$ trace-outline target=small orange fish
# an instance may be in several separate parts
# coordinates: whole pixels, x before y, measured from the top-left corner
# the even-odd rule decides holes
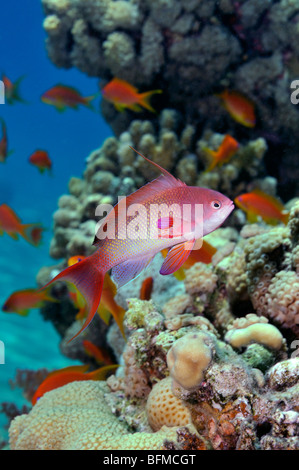
[[[153,288],[153,282],[154,282],[152,277],[147,277],[142,283],[142,285],[140,291],[140,300],[147,300],[147,301],[151,299],[151,296]]]
[[[192,250],[191,254],[181,267],[174,273],[173,273],[176,278],[180,281],[185,280],[185,270],[193,266],[195,263],[200,262],[207,264],[211,264],[213,255],[217,252],[217,249],[206,241],[202,239],[202,245],[200,249],[196,249]],[[167,257],[168,250],[162,250],[163,257]]]
[[[14,211],[6,204],[2,204],[0,207],[0,236],[5,232],[14,239],[17,240],[19,235],[23,237],[26,241],[35,246],[39,245],[41,241],[42,235],[44,228],[39,224],[22,224],[21,221]]]
[[[255,189],[254,191],[247,193],[242,194],[235,198],[235,202],[237,206],[245,212],[247,216],[247,220],[251,223],[257,222],[260,216],[267,224],[276,225],[280,221],[287,225],[289,214],[284,208],[283,204],[279,200],[274,197],[269,195],[258,189]]]
[[[47,104],[52,105],[60,112],[64,112],[67,107],[74,109],[78,109],[78,106],[81,105],[85,106],[93,110],[91,102],[96,96],[96,94],[88,97],[82,97],[80,93],[74,88],[60,84],[56,85],[44,93],[41,97],[41,101]]]
[[[115,284],[112,280],[108,273],[106,273],[104,279],[101,301],[97,310],[97,312],[102,320],[107,324],[109,323],[111,313],[118,326],[121,332],[123,337],[125,338],[125,334],[124,329],[123,322],[125,311],[122,307],[115,302],[114,298],[117,292],[117,289]],[[71,298],[74,304],[79,310],[77,315],[77,319],[82,319],[86,317],[87,313],[85,300],[76,287],[72,285],[69,289]],[[71,257],[68,261],[68,266],[71,266],[86,259],[86,257],[81,255]]]
[[[222,99],[222,103],[224,107],[235,121],[247,127],[251,128],[255,127],[256,121],[255,112],[255,108],[253,102],[249,99],[240,93],[236,91],[231,91],[225,90],[225,91],[216,96],[220,97]]]
[[[2,80],[4,84],[5,90],[5,95],[6,103],[10,104],[14,104],[15,101],[17,101],[25,103],[25,102],[21,97],[19,93],[19,86],[21,82],[24,78],[24,76],[21,77],[13,83],[7,76],[3,75],[2,76]]]
[[[39,169],[40,173],[44,173],[45,170],[49,170],[49,172],[52,168],[52,163],[47,151],[43,150],[36,150],[29,158],[29,162],[33,165],[35,166]]]
[[[229,161],[231,157],[235,154],[239,147],[239,143],[231,136],[227,134],[223,139],[222,143],[216,151],[206,148],[202,149],[211,157],[211,162],[206,171],[210,171],[214,169],[217,165],[220,166],[225,163]]]
[[[8,141],[7,130],[5,122],[1,119],[2,134],[2,138],[0,142],[0,162],[3,163],[4,163],[9,155],[10,153],[11,155],[12,151],[8,151]]]
[[[83,340],[83,346],[85,351],[88,355],[92,357],[100,364],[110,365],[114,364],[109,354],[106,350],[95,345],[92,342],[88,340]]]
[[[32,405],[35,405],[36,403],[45,393],[75,381],[98,380],[105,380],[109,373],[114,372],[119,366],[117,364],[105,366],[91,372],[87,373],[86,372],[89,367],[88,365],[74,366],[67,367],[50,373],[44,381],[40,385],[36,391],[32,399]]]
[[[45,301],[54,302],[58,302],[46,291],[39,291],[33,288],[21,290],[12,293],[3,305],[2,310],[7,313],[16,313],[22,316],[27,316],[30,310],[31,309],[40,308]]]
[[[154,90],[142,93],[139,93],[137,88],[125,81],[117,78],[113,78],[102,90],[102,94],[105,99],[110,102],[114,104],[115,108],[119,111],[123,111],[127,108],[135,112],[142,112],[142,107],[154,113],[156,112],[150,103],[150,99],[152,95],[162,93],[162,90]]]

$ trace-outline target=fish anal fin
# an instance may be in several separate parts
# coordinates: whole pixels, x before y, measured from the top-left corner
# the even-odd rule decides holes
[[[187,241],[174,246],[168,253],[162,265],[160,270],[160,274],[165,275],[171,274],[178,270],[182,266],[189,256],[194,246],[195,239],[191,240],[187,240]]]
[[[152,254],[148,255],[150,256],[146,256],[132,259],[124,262],[116,266],[112,270],[112,277],[115,282],[119,288],[126,284],[137,277],[142,271],[142,270],[146,268],[153,258]]]
[[[137,112],[141,112],[143,111],[141,107],[137,104],[131,104],[133,105],[129,105],[126,107],[132,111]]]
[[[252,211],[248,211],[247,214],[247,219],[249,223],[254,223],[258,222],[259,218],[257,214],[256,214]]]

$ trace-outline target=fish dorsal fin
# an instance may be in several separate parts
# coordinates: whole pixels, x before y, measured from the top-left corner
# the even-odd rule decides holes
[[[58,376],[62,373],[72,373],[76,372],[85,373],[89,369],[89,365],[77,365],[73,366],[69,366],[65,368],[57,370],[50,372],[47,376],[47,378],[56,376],[57,374]]]
[[[133,204],[141,204],[151,197],[155,195],[160,192],[175,188],[181,187],[185,187],[187,185],[176,178],[172,175],[166,170],[156,163],[148,159],[140,153],[136,151],[133,147],[129,147],[133,150],[158,169],[159,169],[162,174],[157,178],[141,187],[126,198],[126,208]],[[103,228],[106,223],[108,224],[110,217],[117,219],[119,212],[120,205],[118,203],[101,222],[99,226],[99,230]],[[95,246],[101,246],[104,240],[95,237],[93,244]]]
[[[115,84],[120,85],[133,92],[137,94],[138,94],[138,88],[124,80],[116,77],[111,81]]]
[[[269,202],[274,205],[277,209],[281,211],[284,210],[284,206],[280,200],[275,197],[268,194],[264,192],[258,188],[256,188],[251,192],[253,193],[260,197],[261,197]]]
[[[1,208],[9,214],[16,222],[21,223],[21,219],[19,217],[7,204],[3,203],[0,207]]]

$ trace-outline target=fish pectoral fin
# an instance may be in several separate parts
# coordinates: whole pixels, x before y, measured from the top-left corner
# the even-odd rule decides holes
[[[152,260],[154,256],[152,255],[135,258],[124,262],[112,268],[112,277],[115,282],[119,288],[137,277],[142,271],[144,269],[149,265]]]
[[[193,248],[195,243],[195,239],[191,240],[187,240],[187,241],[174,246],[168,253],[162,265],[160,270],[160,274],[165,275],[171,274],[178,270],[182,266],[189,256]]]

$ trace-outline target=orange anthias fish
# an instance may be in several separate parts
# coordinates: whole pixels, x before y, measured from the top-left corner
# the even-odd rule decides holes
[[[206,171],[210,171],[214,169],[217,165],[220,166],[225,163],[229,161],[231,157],[235,154],[239,147],[239,143],[230,135],[225,135],[221,144],[218,149],[214,151],[208,148],[203,149],[211,158],[211,162]]]
[[[255,189],[254,191],[247,193],[242,194],[235,198],[235,202],[237,206],[241,209],[246,212],[247,218],[250,223],[257,222],[260,216],[267,224],[276,225],[280,221],[287,225],[289,214],[284,208],[283,204],[279,200],[274,197],[269,195],[258,189]]]
[[[183,265],[173,275],[180,281],[185,280],[185,270],[193,266],[195,263],[200,262],[207,264],[211,264],[213,255],[217,252],[217,249],[205,240],[202,240],[202,245],[200,249],[196,249],[192,251],[190,255]],[[162,255],[166,258],[168,252],[167,250],[162,250]]]
[[[2,310],[7,313],[16,313],[22,316],[27,316],[30,310],[33,309],[42,307],[42,306],[45,301],[52,302],[58,302],[46,291],[40,291],[33,288],[21,290],[15,292],[11,294],[4,304]]]
[[[29,162],[33,165],[35,166],[39,169],[40,173],[44,173],[45,170],[49,170],[49,172],[52,168],[52,163],[47,151],[43,150],[36,150],[29,158]]]
[[[108,352],[104,349],[97,346],[90,341],[88,340],[83,340],[83,346],[85,351],[88,355],[92,357],[100,364],[110,365],[114,364]]]
[[[160,274],[167,275],[176,271],[184,264],[194,247],[196,240],[213,231],[221,225],[234,208],[233,202],[221,193],[209,189],[189,186],[177,179],[156,163],[152,162],[140,154],[146,160],[158,169],[162,174],[158,178],[142,187],[128,197],[121,200],[98,225],[97,235],[93,244],[98,248],[94,253],[83,260],[65,269],[52,280],[48,285],[58,280],[73,282],[85,298],[88,308],[88,315],[82,327],[75,337],[86,328],[94,316],[100,303],[103,289],[105,274],[112,268],[112,277],[119,288],[138,276],[141,272],[162,249],[170,248],[160,270]],[[158,210],[155,217],[152,213],[153,207]]]
[[[34,246],[38,246],[41,242],[42,232],[45,229],[39,224],[22,224],[21,221],[14,211],[6,204],[2,204],[0,207],[0,236],[5,232],[14,239],[17,240],[19,235],[23,237],[27,241]]]
[[[221,99],[224,107],[229,113],[234,120],[243,125],[250,128],[252,128],[256,125],[255,108],[253,102],[249,99],[240,93],[236,91],[230,91],[226,90],[218,95]]]
[[[102,94],[105,99],[110,102],[114,104],[115,108],[119,111],[123,111],[127,108],[133,111],[138,112],[142,111],[142,107],[150,111],[155,113],[154,109],[150,103],[150,99],[152,95],[162,93],[162,90],[154,90],[142,93],[139,93],[137,88],[133,86],[124,80],[113,78],[102,90]]]
[[[47,104],[52,105],[60,112],[64,112],[67,107],[69,107],[73,109],[77,109],[80,104],[94,110],[91,101],[95,98],[96,94],[88,97],[82,97],[80,93],[74,88],[60,84],[59,84],[46,91],[41,97],[41,101]]]
[[[105,366],[91,372],[85,373],[89,367],[88,365],[74,366],[67,367],[50,373],[47,377],[41,384],[36,391],[32,399],[32,405],[35,405],[36,403],[45,393],[75,381],[98,380],[105,380],[109,374],[115,371],[119,366],[114,364],[115,365],[111,365]]]
[[[118,305],[114,299],[117,292],[117,288],[115,284],[111,279],[108,273],[106,273],[104,280],[101,301],[97,310],[97,312],[102,320],[107,324],[109,323],[110,315],[112,315],[120,330],[125,339],[125,335],[123,321],[125,313],[125,309]],[[83,319],[87,314],[87,306],[84,298],[78,290],[78,289],[72,286],[70,292],[70,296],[74,304],[79,310],[76,319]],[[68,266],[71,266],[87,258],[84,256],[79,255],[71,257],[68,261]]]
[[[21,102],[25,103],[25,102],[21,97],[19,93],[19,86],[21,82],[24,78],[24,76],[21,77],[13,83],[7,76],[3,75],[2,76],[2,80],[4,84],[5,90],[5,94],[6,102],[9,104],[14,104],[15,101]]]
[[[153,291],[153,285],[154,281],[152,277],[147,277],[142,283],[139,296],[140,300],[147,300],[147,301],[151,299],[152,289]]]

